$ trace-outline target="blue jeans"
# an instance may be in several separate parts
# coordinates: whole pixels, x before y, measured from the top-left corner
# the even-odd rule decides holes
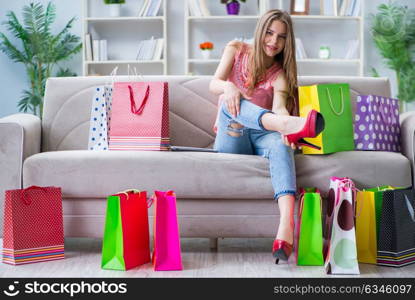
[[[228,111],[225,103],[222,104],[219,114],[218,129],[214,147],[218,152],[238,154],[259,155],[269,159],[271,180],[274,191],[274,199],[278,200],[279,197],[289,194],[294,195],[296,191],[296,179],[294,157],[294,152],[292,148],[285,145],[279,132],[269,131],[264,128],[260,120],[262,115],[271,111],[262,108],[245,99],[241,99],[240,106],[240,113],[235,119]],[[235,128],[230,125],[238,123],[243,126],[241,128]],[[230,135],[231,131],[234,136]]]

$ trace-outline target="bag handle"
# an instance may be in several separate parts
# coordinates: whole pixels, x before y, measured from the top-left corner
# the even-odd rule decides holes
[[[134,114],[140,115],[143,112],[145,104],[146,104],[149,96],[149,91],[150,87],[148,84],[147,86],[144,97],[139,108],[137,109],[135,100],[134,99],[134,93],[132,88],[131,85],[128,85],[128,86],[130,97],[131,112]]]
[[[31,199],[27,198],[27,192],[31,190],[41,190],[45,192],[47,192],[47,189],[42,187],[36,186],[31,186],[29,187],[23,190],[23,191],[21,195],[21,200],[25,203],[23,204],[30,205],[32,203]]]
[[[300,188],[299,190],[300,196],[299,194],[300,198],[299,203],[300,203],[299,212],[303,212],[302,211],[304,200],[305,193],[307,193],[307,192],[304,188]],[[315,191],[309,193],[316,193],[320,195],[320,212],[323,213],[322,208],[322,199],[320,191],[318,188],[315,188]]]
[[[410,215],[413,222],[415,222],[415,210],[413,206],[408,198],[406,194],[404,194],[405,201]]]
[[[111,86],[113,86],[116,79],[117,72],[118,68],[118,66],[116,66],[111,72],[109,75],[111,83]],[[103,84],[106,86],[110,85],[108,80]]]
[[[341,97],[341,107],[340,112],[337,112],[334,107],[332,99],[330,93],[329,89],[326,87],[327,94],[329,99],[329,103],[332,111],[338,116],[342,115],[344,111],[344,99],[343,92],[341,87],[338,89],[340,89]]]
[[[154,193],[147,201],[148,208],[150,208],[155,201],[157,200],[157,197]],[[167,196],[176,196],[175,192],[173,190],[169,190],[164,193],[166,197]]]

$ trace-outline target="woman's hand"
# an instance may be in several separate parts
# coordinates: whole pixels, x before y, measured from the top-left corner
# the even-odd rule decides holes
[[[292,148],[294,151],[297,147],[296,144],[292,143],[290,144],[287,137],[285,135],[281,135],[282,138],[285,145]],[[298,149],[301,149],[301,147],[298,147]]]
[[[224,101],[227,108],[228,112],[236,118],[238,114],[239,116],[240,110],[240,101],[241,93],[237,87],[231,82],[227,82],[227,83],[224,90],[223,101]]]

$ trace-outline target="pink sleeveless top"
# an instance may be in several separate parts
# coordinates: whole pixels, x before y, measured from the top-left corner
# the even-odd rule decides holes
[[[228,81],[232,82],[242,93],[244,98],[248,99],[253,103],[265,109],[271,110],[273,102],[273,88],[272,84],[278,76],[282,69],[279,63],[274,63],[271,67],[267,69],[264,79],[256,85],[251,97],[246,96],[248,90],[246,83],[248,75],[248,57],[249,45],[243,42],[242,45],[235,55],[233,67],[229,76]],[[218,113],[214,127],[214,131],[217,132]],[[218,107],[221,107],[223,93],[219,98]]]

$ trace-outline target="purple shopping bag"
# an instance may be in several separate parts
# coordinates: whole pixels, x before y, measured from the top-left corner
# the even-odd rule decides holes
[[[373,150],[399,152],[401,151],[400,142],[399,108],[399,100],[375,95],[358,95],[356,102],[356,111],[354,125],[354,132],[355,150]]]
[[[152,262],[155,271],[159,271],[182,270],[181,250],[180,243],[180,235],[177,217],[176,196],[173,191],[155,191],[152,198],[155,203],[155,208],[154,229],[153,236],[154,240]]]

